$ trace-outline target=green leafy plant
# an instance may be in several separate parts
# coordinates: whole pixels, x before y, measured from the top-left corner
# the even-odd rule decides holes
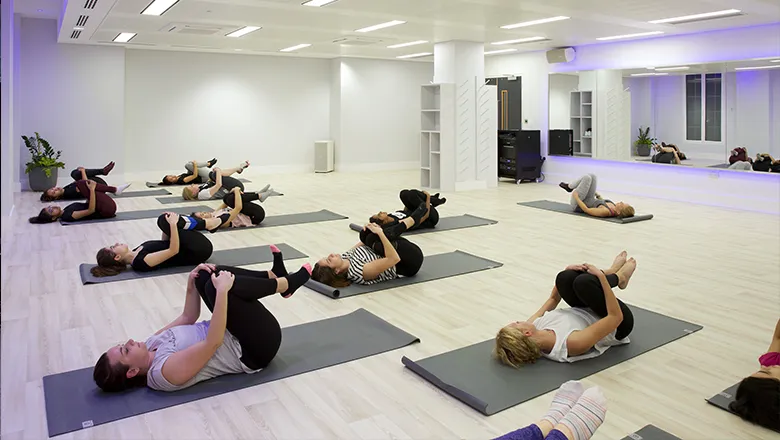
[[[36,132],[34,137],[21,136],[31,155],[31,161],[26,163],[26,168],[25,173],[28,174],[35,168],[42,168],[47,177],[51,177],[51,173],[52,169],[60,168],[64,168],[65,164],[59,160],[62,151],[55,151],[45,139],[41,138],[38,132]]]
[[[635,146],[642,146],[644,145],[650,147],[656,143],[657,139],[649,136],[650,127],[643,129],[640,125],[639,132],[639,136],[635,142]]]

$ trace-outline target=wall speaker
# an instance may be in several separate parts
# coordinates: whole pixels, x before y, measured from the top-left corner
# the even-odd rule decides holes
[[[563,48],[551,50],[546,53],[547,59],[549,64],[564,63],[573,61],[576,57],[576,53],[575,49],[571,47],[566,47],[568,48]]]

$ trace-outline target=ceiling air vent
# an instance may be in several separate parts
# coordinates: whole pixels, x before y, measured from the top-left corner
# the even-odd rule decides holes
[[[89,16],[84,15],[80,15],[76,23],[76,26],[84,27],[86,24],[88,20]]]
[[[189,35],[214,35],[222,33],[227,33],[227,28],[219,25],[211,25],[172,23],[161,29],[162,32],[175,33]]]
[[[344,46],[365,46],[377,44],[382,42],[382,40],[377,38],[362,37],[354,36],[347,36],[332,41],[333,44],[338,44]]]
[[[84,9],[94,9],[96,5],[98,0],[86,0],[84,5]]]
[[[82,31],[80,30],[74,30],[72,33],[70,38],[73,39],[78,39]]]

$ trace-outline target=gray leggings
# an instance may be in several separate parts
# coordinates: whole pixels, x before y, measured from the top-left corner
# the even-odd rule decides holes
[[[593,174],[586,174],[576,181],[568,184],[569,188],[573,190],[572,196],[570,200],[570,205],[574,211],[582,212],[573,194],[576,192],[585,205],[590,208],[594,207],[596,204],[597,177]]]
[[[750,162],[744,161],[737,161],[729,166],[728,168],[734,170],[743,170],[752,171],[752,165]]]
[[[210,170],[207,165],[208,161],[197,161],[198,167],[198,174],[202,180],[203,184],[209,180],[209,174]],[[193,173],[193,162],[191,161],[185,164],[185,168],[188,172]]]

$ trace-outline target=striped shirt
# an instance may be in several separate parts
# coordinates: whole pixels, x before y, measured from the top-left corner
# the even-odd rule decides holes
[[[371,262],[383,258],[369,247],[365,245],[361,245],[342,254],[341,257],[344,259],[349,260],[350,264],[347,273],[347,277],[350,282],[364,285],[368,285],[397,278],[398,277],[395,266],[392,267],[379,274],[375,279],[367,280],[363,279],[363,271],[364,265]]]

